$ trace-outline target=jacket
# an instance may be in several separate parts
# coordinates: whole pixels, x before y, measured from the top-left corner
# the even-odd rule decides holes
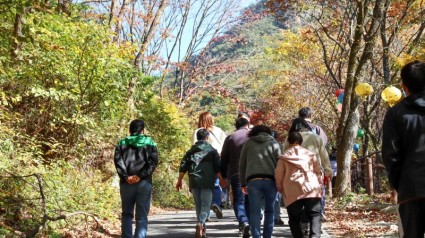
[[[190,189],[194,188],[209,189],[214,189],[214,184],[216,179],[216,175],[220,170],[220,159],[217,150],[212,147],[207,141],[197,141],[187,152],[180,163],[180,167],[179,172],[185,173],[188,172],[189,180],[189,185]]]
[[[141,134],[131,135],[127,137],[120,140],[117,145],[115,150],[114,159],[114,163],[118,174],[120,178],[120,183],[126,183],[128,176],[136,175],[140,177],[141,180],[146,180],[152,184],[152,174],[157,166],[158,160],[158,152],[156,143],[148,136]]]
[[[316,154],[317,157],[319,157],[320,162],[323,169],[326,177],[332,178],[333,173],[328,154],[321,138],[321,137],[314,133],[309,131],[310,132],[300,132],[301,135],[303,139],[303,141],[301,146],[307,149]],[[285,151],[288,147],[288,142],[285,142],[282,151]]]
[[[262,132],[257,135],[250,137],[243,147],[241,153],[239,164],[239,175],[241,186],[246,186],[247,182],[252,179],[257,178],[266,178],[274,180],[274,175],[276,164],[277,158],[281,153],[280,146],[276,140],[270,135],[266,133]]]
[[[279,192],[282,192],[282,196],[286,207],[298,200],[306,198],[318,198],[322,197],[323,176],[322,175],[320,163],[314,153],[300,146],[296,146],[288,149],[279,157],[275,172],[275,176],[276,186]]]
[[[410,95],[388,110],[385,116],[383,124],[382,157],[388,176],[390,184],[397,192],[398,196],[398,203],[417,198],[425,198],[425,91],[416,93]]]
[[[242,149],[244,144],[248,139],[248,135],[249,129],[245,128],[241,128],[231,134],[225,139],[221,153],[221,175],[225,178],[229,178],[234,175],[239,173],[239,161]]]

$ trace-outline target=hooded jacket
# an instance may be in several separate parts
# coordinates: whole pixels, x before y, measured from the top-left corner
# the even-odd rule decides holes
[[[387,171],[390,184],[397,192],[398,196],[398,203],[417,198],[425,198],[425,91],[412,94],[405,98],[400,102],[388,110],[385,116],[383,126],[382,158]]]
[[[139,176],[141,180],[146,180],[152,183],[152,174],[157,166],[158,160],[158,152],[156,143],[150,137],[143,134],[138,134],[136,135],[131,135],[119,141],[116,147],[114,157],[114,163],[118,174],[120,178],[120,183],[126,183],[128,175],[129,176],[135,175]]]
[[[261,132],[254,136],[250,137],[243,147],[241,153],[239,164],[239,174],[241,186],[246,186],[247,182],[252,179],[257,178],[266,178],[274,180],[274,173],[277,159],[281,152],[280,146],[276,140],[270,135],[267,133]]]
[[[275,172],[275,176],[276,186],[279,192],[282,192],[282,196],[286,207],[298,200],[306,198],[313,198],[315,197],[320,198],[322,195],[323,178],[320,163],[314,153],[300,146],[294,146],[285,151],[281,156],[279,156]]]
[[[324,173],[327,177],[332,178],[333,172],[330,162],[328,153],[327,152],[325,146],[321,137],[314,133],[310,131],[306,132],[299,132],[301,135],[303,139],[302,145],[301,146],[307,149],[316,154],[324,171]],[[288,142],[285,142],[282,151],[285,151],[288,147]]]
[[[216,175],[220,170],[220,159],[217,150],[212,147],[207,141],[200,140],[195,143],[187,152],[183,158],[181,162],[179,172],[185,173],[188,172],[189,180],[189,185],[190,189],[194,188],[209,189],[214,189],[215,184]]]

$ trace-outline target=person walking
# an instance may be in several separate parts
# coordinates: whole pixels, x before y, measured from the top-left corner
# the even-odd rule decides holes
[[[214,125],[213,115],[209,112],[204,112],[199,115],[198,124],[198,129],[195,130],[193,138],[193,142],[194,144],[197,140],[196,134],[198,130],[202,128],[207,129],[210,134],[208,140],[212,147],[216,149],[220,155],[223,145],[224,141],[227,135],[225,133],[222,129]],[[213,193],[213,197],[211,207],[213,211],[218,219],[222,219],[223,215],[221,207],[220,208],[221,202],[221,197],[222,190],[220,186],[220,182],[217,177],[215,180],[215,185]],[[209,212],[207,220],[210,220]]]
[[[303,107],[298,111],[299,118],[304,119],[308,124],[311,129],[312,132],[320,136],[322,139],[324,146],[326,147],[328,140],[327,136],[323,129],[318,125],[312,122],[312,117],[313,111],[308,107]]]
[[[274,173],[277,159],[281,152],[279,144],[271,135],[271,129],[263,125],[255,125],[248,134],[249,139],[243,146],[239,163],[239,176],[243,193],[248,193],[249,201],[249,221],[252,237],[257,238],[261,237],[261,230],[260,226],[261,220],[261,210],[263,204],[264,210],[263,238],[270,238],[273,232],[274,220],[274,207],[277,191],[274,179]]]
[[[297,132],[291,132],[288,137],[288,149],[279,157],[275,173],[276,186],[279,192],[283,193],[284,203],[288,211],[289,223],[291,233],[294,238],[303,238],[304,236],[301,224],[301,218],[304,211],[307,215],[310,224],[310,237],[318,238],[321,234],[321,201],[323,180],[320,162],[314,153],[300,146],[303,142],[303,138],[301,134]]]
[[[152,175],[158,163],[158,152],[156,143],[150,137],[145,135],[144,129],[145,125],[143,120],[137,119],[131,122],[129,128],[130,135],[125,138],[121,139],[116,147],[114,157],[114,162],[120,181],[120,192],[122,207],[122,219],[121,226],[122,238],[145,238],[147,235],[148,215],[150,208],[152,185]],[[136,228],[133,237],[133,227],[134,209],[135,211]]]
[[[238,227],[242,234],[243,238],[246,238],[250,236],[249,232],[250,230],[248,219],[246,212],[245,201],[245,195],[242,191],[239,176],[239,160],[241,153],[242,148],[245,143],[248,139],[249,125],[249,121],[245,118],[237,118],[235,125],[236,127],[236,131],[227,136],[224,142],[223,147],[221,153],[221,173],[224,179],[230,179],[231,188],[233,196],[233,201],[232,201],[234,212],[238,222]]]
[[[415,61],[409,63],[402,67],[400,75],[402,83],[401,86],[406,95],[406,97],[387,111],[384,118],[383,126],[382,157],[383,161],[391,187],[397,191],[397,201],[399,205],[399,212],[404,233],[404,238],[415,238],[424,237],[425,227],[425,135],[425,62]]]
[[[220,161],[218,152],[207,142],[210,134],[207,129],[202,128],[196,131],[197,141],[187,152],[181,161],[178,180],[176,184],[176,187],[178,191],[182,188],[182,180],[186,172],[189,176],[189,188],[194,197],[197,222],[195,233],[196,238],[206,237],[206,227],[205,223],[210,209],[212,199],[215,180],[216,177],[221,178],[220,172]]]

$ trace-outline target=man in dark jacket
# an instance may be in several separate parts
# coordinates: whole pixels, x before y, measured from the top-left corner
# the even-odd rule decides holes
[[[158,162],[158,153],[156,143],[148,136],[144,135],[144,121],[139,119],[131,121],[129,129],[130,136],[120,140],[115,150],[114,161],[117,172],[120,178],[120,192],[122,204],[122,238],[145,238],[147,233],[147,227],[148,221],[147,216],[149,212],[150,206],[152,186],[152,174],[156,167]],[[134,212],[134,208],[136,208],[135,218],[136,220],[136,228],[133,236],[132,227]]]
[[[196,209],[197,222],[195,234],[196,238],[206,237],[205,223],[210,209],[216,177],[222,179],[220,172],[220,158],[218,152],[208,142],[209,133],[207,129],[201,128],[196,133],[197,141],[185,155],[181,161],[178,180],[176,186],[177,190],[182,189],[182,180],[186,172],[189,174],[189,187],[194,198]]]
[[[245,200],[245,195],[242,191],[239,176],[239,160],[242,149],[244,144],[248,139],[249,125],[249,121],[245,118],[237,118],[235,125],[237,130],[228,136],[225,139],[221,153],[221,173],[224,179],[230,178],[231,187],[233,195],[233,204],[234,212],[239,224],[239,228],[242,232],[244,238],[249,237],[249,233],[250,229],[246,211]]]
[[[404,232],[404,237],[423,237],[425,232],[425,128],[425,62],[414,61],[405,65],[401,71],[402,87],[405,92],[407,97],[388,110],[385,116],[383,127],[382,157],[388,176],[390,184],[397,192],[398,196],[399,211],[402,225]]]

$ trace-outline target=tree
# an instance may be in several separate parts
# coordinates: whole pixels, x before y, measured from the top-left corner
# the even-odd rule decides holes
[[[310,28],[317,41],[321,46],[323,64],[326,68],[326,78],[335,83],[329,91],[334,91],[343,85],[344,91],[344,97],[342,111],[339,117],[337,133],[338,164],[337,195],[341,196],[350,191],[350,168],[353,144],[356,137],[360,119],[359,108],[362,100],[355,94],[354,89],[357,84],[362,81],[367,81],[377,85],[384,83],[390,83],[390,69],[397,71],[397,62],[389,52],[394,48],[395,56],[399,56],[413,48],[423,34],[423,22],[412,20],[421,18],[417,14],[423,11],[420,6],[420,1],[402,1],[380,0],[356,1],[278,1],[269,1],[269,6],[274,10],[285,10],[300,16],[305,22],[311,24]],[[369,115],[378,108],[380,98],[376,96],[371,98],[376,103],[365,111]],[[408,33],[413,36],[409,39],[403,39],[401,31]],[[370,129],[368,135],[372,134]]]

